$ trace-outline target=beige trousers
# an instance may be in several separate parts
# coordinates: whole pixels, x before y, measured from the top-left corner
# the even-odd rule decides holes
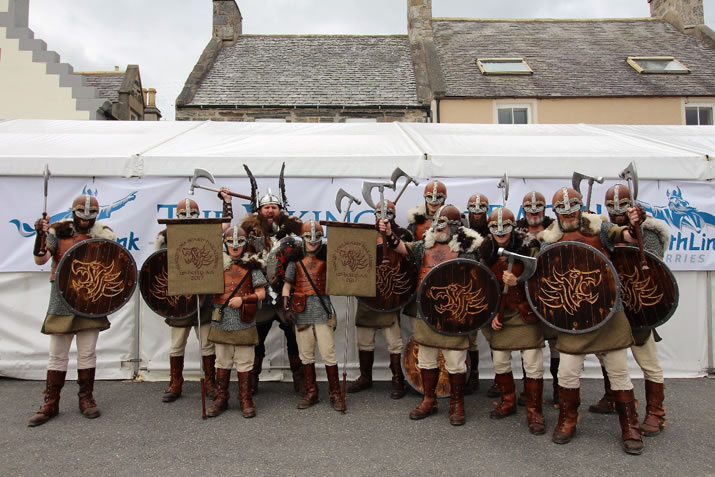
[[[544,375],[543,352],[542,348],[535,349],[521,350],[521,355],[526,377],[536,379],[542,379]],[[500,374],[512,373],[512,351],[496,350],[492,350],[492,356],[495,373]]]
[[[657,383],[664,383],[663,370],[658,359],[657,351],[653,333],[652,332],[647,341],[641,346],[632,346],[631,349],[633,355],[644,374],[644,378],[649,381]]]
[[[99,329],[91,329],[74,333],[64,334],[56,334],[50,335],[50,339],[49,356],[47,369],[54,371],[67,371],[68,367],[70,349],[73,338],[76,336],[77,357],[77,369],[83,369],[96,368],[96,345],[99,334]]]
[[[307,329],[300,331],[296,328],[296,339],[299,351],[299,356],[303,364],[311,364],[315,363],[315,348],[317,344],[321,356],[326,366],[332,366],[337,364],[334,340],[333,331],[332,327],[326,323],[320,324],[308,325]]]
[[[403,344],[400,327],[397,319],[392,326],[382,329],[387,345],[388,352],[391,354],[398,354],[402,352]],[[356,330],[358,349],[362,351],[375,351],[375,341],[377,328],[363,327],[357,326]]]
[[[254,362],[255,352],[255,345],[241,346],[218,343],[215,344],[216,354],[216,367],[222,369],[232,369],[234,363],[238,372],[245,372],[252,371]]]
[[[628,390],[634,389],[628,372],[626,360],[627,354],[627,349],[595,354],[606,370],[611,384],[611,389],[615,391]],[[580,387],[580,377],[583,366],[585,355],[575,355],[560,352],[560,361],[558,373],[559,385],[565,388],[574,389]]]
[[[191,329],[192,328],[171,327],[171,345],[169,353],[170,357],[184,356],[186,346]],[[208,341],[208,335],[211,323],[201,324],[201,355],[206,356],[215,355],[215,344]],[[195,325],[193,328],[198,339],[198,331]]]
[[[467,369],[466,361],[467,357],[467,350],[460,350],[440,349],[424,345],[420,345],[418,351],[418,367],[421,369],[435,369],[439,368],[439,352],[441,351],[445,360],[445,368],[449,374],[457,374],[466,373]]]

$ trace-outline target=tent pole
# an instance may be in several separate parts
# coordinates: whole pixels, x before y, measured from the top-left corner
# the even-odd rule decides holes
[[[715,339],[715,323],[712,322],[715,314],[713,311],[713,306],[715,306],[713,302],[713,295],[715,284],[713,281],[713,271],[707,271],[706,290],[706,299],[707,303],[706,307],[708,334],[708,365],[707,372],[709,376],[715,376],[715,351],[714,347]]]

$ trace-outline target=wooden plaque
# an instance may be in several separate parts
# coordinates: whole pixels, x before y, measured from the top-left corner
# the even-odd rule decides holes
[[[168,296],[224,293],[222,234],[221,219],[197,219],[195,220],[176,220],[167,223]]]
[[[376,248],[377,232],[373,225],[336,222],[320,222],[328,228],[326,293],[330,295],[343,296],[355,296],[374,297],[376,293]]]

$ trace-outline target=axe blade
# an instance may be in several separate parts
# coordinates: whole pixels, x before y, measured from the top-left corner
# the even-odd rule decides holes
[[[509,183],[508,174],[505,172],[503,176],[498,183],[497,186],[500,189],[502,189],[503,201],[503,206],[506,206],[506,203],[508,199],[509,193]]]
[[[350,206],[353,202],[359,205],[362,203],[360,200],[350,194],[346,191],[341,188],[337,191],[335,202],[336,208],[339,213],[342,213],[342,200],[347,197],[350,201],[348,207],[348,211]]]
[[[387,183],[363,182],[362,189],[362,194],[365,201],[372,209],[376,209],[376,205],[372,198],[372,190],[375,188],[379,188],[381,195],[384,196],[384,188],[395,190],[396,186],[393,182]],[[385,199],[382,196],[380,200]]]
[[[525,281],[529,279],[533,275],[536,270],[537,261],[535,257],[531,257],[507,251],[503,248],[498,248],[498,254],[502,256],[506,256],[511,261],[517,260],[521,262],[523,266],[523,271],[519,277],[517,278],[517,282],[520,283]]]
[[[634,162],[631,162],[626,168],[619,173],[620,178],[628,181],[631,192],[632,200],[635,201],[637,200],[638,192],[638,176],[635,164]]]

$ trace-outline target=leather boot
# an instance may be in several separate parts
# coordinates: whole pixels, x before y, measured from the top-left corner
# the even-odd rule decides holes
[[[495,419],[501,419],[517,412],[516,404],[515,383],[513,378],[513,374],[511,372],[507,373],[501,374],[496,374],[495,381],[500,389],[501,397],[501,401],[490,413],[490,418]]]
[[[644,447],[638,421],[638,415],[636,410],[634,393],[632,389],[630,390],[613,391],[616,411],[618,412],[623,442],[623,450],[629,454],[638,455],[642,453]]]
[[[310,407],[320,401],[316,379],[315,368],[315,363],[303,364],[303,368],[306,384],[306,394],[301,399],[297,405],[297,409],[305,409]]]
[[[574,388],[574,389],[559,387],[559,417],[555,428],[552,435],[552,442],[559,444],[565,444],[569,442],[575,433],[578,419],[578,409],[580,405],[580,388]]]
[[[95,377],[95,368],[78,369],[79,401],[79,408],[84,417],[91,419],[99,417],[101,413],[97,406],[93,396],[93,389]]]
[[[466,380],[466,373],[460,373],[458,374],[449,374],[450,392],[450,403],[449,416],[450,424],[454,426],[460,426],[465,423],[464,398],[464,392]]]
[[[527,401],[526,386],[525,380],[526,378],[526,374],[525,369],[523,363],[523,358],[521,359],[522,375],[522,391],[518,394],[517,401],[518,406],[525,406]]]
[[[256,416],[256,412],[254,403],[252,399],[251,386],[251,371],[244,372],[238,372],[238,377],[239,393],[238,398],[243,418],[251,418]]]
[[[52,418],[58,415],[59,411],[60,393],[65,381],[66,371],[47,370],[46,387],[44,393],[44,403],[41,407],[29,420],[28,427],[35,427],[43,424]]]
[[[665,427],[665,408],[663,404],[664,398],[664,383],[656,383],[645,379],[646,403],[646,416],[640,427],[642,434],[646,436],[654,436],[660,433]]]
[[[417,420],[423,419],[438,411],[436,396],[436,389],[439,377],[440,369],[436,368],[434,369],[420,369],[424,393],[423,399],[419,405],[409,414],[410,419]]]
[[[223,413],[227,409],[230,395],[229,392],[229,384],[231,371],[230,369],[216,368],[216,392],[212,404],[207,411],[207,417],[216,417]]]
[[[202,356],[202,360],[204,375],[204,387],[207,398],[212,399],[215,397],[216,389],[216,370],[215,365],[216,355],[211,355],[207,356]]]
[[[173,402],[181,396],[182,390],[183,378],[184,356],[178,356],[174,357],[170,357],[170,380],[169,387],[164,392],[162,399],[163,402]]]
[[[294,391],[302,396],[306,391],[305,377],[303,371],[303,366],[300,360],[299,355],[288,355],[290,368],[292,373],[292,377],[294,389]]]
[[[610,414],[615,412],[614,396],[610,386],[610,382],[606,370],[603,366],[601,367],[604,379],[604,388],[605,392],[602,398],[595,404],[589,406],[589,412],[601,414]]]
[[[542,406],[543,384],[543,379],[537,379],[525,377],[524,381],[526,397],[526,409],[528,426],[531,433],[535,435],[543,435],[545,432],[545,424]]]
[[[552,395],[552,404],[558,405],[559,401],[559,395],[558,391],[559,387],[558,374],[558,370],[560,362],[560,358],[550,358],[550,372],[552,376],[552,384],[553,388]]]
[[[401,399],[406,393],[406,384],[401,366],[401,355],[398,353],[390,353],[390,368],[392,372],[392,380],[391,399]]]
[[[485,396],[494,398],[495,397],[499,397],[501,394],[499,390],[499,387],[496,380],[496,375],[494,380],[491,385],[488,389]]]
[[[359,350],[359,358],[360,376],[348,387],[347,392],[351,393],[355,393],[372,387],[372,371],[374,359],[374,351]]]
[[[469,351],[468,354],[470,361],[470,373],[467,379],[465,386],[464,395],[470,395],[477,391],[479,387],[479,351]]]
[[[326,365],[325,367],[328,380],[329,390],[329,396],[331,404],[336,411],[341,411],[342,407],[340,385],[338,369],[337,365],[330,366]]]
[[[262,370],[263,357],[255,357],[254,360],[253,369],[251,372],[251,380],[250,385],[251,394],[254,395],[259,392],[258,391],[259,376]]]

